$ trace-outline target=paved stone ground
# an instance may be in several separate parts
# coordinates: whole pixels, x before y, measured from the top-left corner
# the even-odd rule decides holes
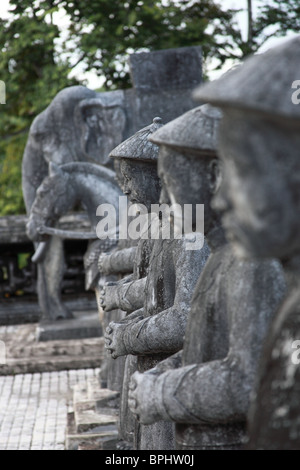
[[[65,436],[67,421],[67,413],[73,411],[72,394],[72,387],[79,382],[98,376],[99,368],[89,368],[85,369],[71,370],[26,374],[10,375],[0,377],[0,450],[65,450]]]
[[[36,332],[38,324],[25,324],[19,325],[0,326],[0,450],[65,450],[65,442],[68,413],[73,411],[73,386],[98,376],[103,354],[103,337],[85,338],[76,340],[36,341]],[[5,354],[3,358],[3,345]]]

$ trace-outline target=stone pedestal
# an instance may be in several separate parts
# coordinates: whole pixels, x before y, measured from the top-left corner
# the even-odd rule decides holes
[[[79,311],[74,313],[74,319],[63,320],[40,323],[36,330],[36,336],[38,341],[66,340],[71,339],[79,339],[97,337],[99,337],[103,334],[98,312],[85,312]]]

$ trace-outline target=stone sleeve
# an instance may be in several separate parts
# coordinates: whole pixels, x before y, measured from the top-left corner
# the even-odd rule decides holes
[[[101,254],[98,261],[98,268],[101,273],[106,274],[111,274],[115,273],[119,274],[132,272],[134,268],[134,261],[137,249],[135,245],[134,247],[126,248],[122,250],[116,251],[110,254]]]
[[[182,366],[182,350],[181,350],[176,353],[170,356],[166,359],[161,361],[153,368],[148,370],[147,373],[155,375],[160,375],[169,370],[177,369],[178,368]]]
[[[143,307],[144,303],[144,295],[146,282],[146,278],[141,278],[143,279],[136,280],[117,286],[117,298],[118,308],[127,312],[132,312],[139,309]]]

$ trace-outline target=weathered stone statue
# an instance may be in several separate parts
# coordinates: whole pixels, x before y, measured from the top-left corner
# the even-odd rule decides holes
[[[102,328],[103,332],[111,321],[117,321],[125,318],[126,312],[114,305],[111,309],[107,304],[104,309],[104,304],[103,299],[105,290],[112,288],[123,279],[118,285],[129,282],[133,278],[134,262],[137,251],[138,240],[124,239],[119,239],[116,247],[108,253],[103,251],[98,253],[97,266],[98,281],[96,283],[95,290],[98,306],[100,316],[102,320]],[[120,357],[114,360],[110,355],[106,355],[101,362],[100,379],[101,387],[120,392],[122,391],[125,362],[125,357]],[[116,179],[120,188],[122,188],[124,183],[123,177],[120,171],[120,160],[114,159],[114,168],[116,171]]]
[[[122,140],[125,124],[125,115],[121,106],[122,102],[118,92],[112,93],[108,97],[103,93],[102,99],[97,93],[82,86],[73,86],[60,91],[47,108],[35,118],[31,126],[22,164],[22,182],[24,199],[28,216],[35,198],[37,190],[48,173],[48,166],[50,162],[59,165],[74,162],[87,162],[92,161],[105,165],[111,164],[108,158],[109,151]],[[52,237],[48,240],[44,259],[38,263],[38,296],[43,320],[54,320],[58,318],[71,318],[72,314],[61,301],[60,287],[64,270],[64,257],[62,240],[56,237]],[[64,205],[63,199],[60,205]]]
[[[115,358],[127,354],[138,356],[138,369],[142,372],[152,367],[182,347],[187,314],[189,309],[191,296],[196,282],[207,259],[209,251],[206,245],[201,249],[189,249],[188,245],[192,243],[194,237],[189,234],[184,234],[178,239],[174,239],[171,234],[170,239],[154,239],[147,276],[144,283],[123,285],[111,301],[121,305],[129,311],[141,308],[127,317],[126,322],[111,323],[106,331],[107,348]],[[161,422],[151,426],[139,426],[135,433],[135,449],[169,449],[174,448],[174,440],[173,425]],[[160,202],[166,204],[171,203],[164,189],[161,194]],[[192,195],[185,190],[185,195],[182,200],[182,208],[184,203],[189,204]],[[135,152],[141,154],[141,150],[139,146]],[[148,146],[153,144],[148,142]]]
[[[160,181],[157,174],[157,163],[158,147],[148,142],[147,137],[162,126],[160,118],[155,118],[152,124],[142,129],[114,149],[110,155],[118,167],[117,172],[119,185],[127,196],[131,204],[137,204],[130,209],[136,208],[133,212],[137,211],[142,203],[149,212],[152,205],[158,202],[161,188]],[[124,313],[129,313],[133,311],[129,301],[122,304],[114,300],[118,297],[115,293],[125,288],[125,294],[129,286],[133,290],[136,285],[141,297],[137,299],[137,309],[143,305],[143,291],[139,288],[145,281],[148,272],[149,260],[153,242],[148,235],[144,238],[139,236],[137,240],[119,240],[121,244],[133,244],[138,242],[137,247],[124,248],[116,251],[110,255],[101,255],[98,261],[100,272],[124,271],[124,267],[130,265],[132,261],[133,275],[113,285],[105,285],[100,295],[100,304],[104,311],[104,317],[114,321],[109,324],[118,325],[128,321],[131,316],[124,317]],[[127,393],[129,377],[136,369],[136,359],[132,356],[127,356],[126,361],[121,399],[119,433],[120,441],[118,447],[123,449],[133,447],[134,419],[127,405]],[[140,319],[142,312],[138,311],[130,314]],[[111,355],[117,361],[122,362],[123,356]],[[148,232],[149,228],[147,223],[144,231]],[[113,314],[110,312],[119,312],[119,315]]]
[[[129,199],[131,203],[136,205],[136,211],[139,211],[139,204],[143,205],[150,212],[152,204],[158,203],[161,185],[157,173],[157,158],[158,148],[149,142],[146,138],[162,126],[160,118],[155,118],[150,126],[142,129],[122,143],[111,152],[110,156],[115,159],[120,159],[120,171],[122,175],[122,182],[120,185],[124,193]],[[103,292],[102,305],[105,310],[109,310],[116,307],[120,308],[128,312],[135,310],[143,306],[143,302],[140,295],[138,299],[133,293],[131,298],[131,293],[135,290],[133,286],[142,294],[144,289],[145,279],[150,254],[153,244],[149,235],[140,238],[134,264],[134,280],[114,286],[107,286]],[[125,257],[132,254],[126,250],[126,252],[120,251],[115,258],[102,256],[99,261],[102,269],[113,264],[117,265],[127,263]],[[137,303],[131,305],[130,300]],[[145,225],[144,230],[150,228]],[[126,295],[128,295],[128,299],[126,302]]]
[[[220,132],[219,148],[224,164],[224,182],[214,205],[222,210],[225,229],[240,256],[277,257],[282,261],[287,276],[288,293],[273,322],[262,354],[257,387],[250,416],[248,449],[300,449],[300,421],[299,400],[300,376],[298,342],[300,338],[299,306],[300,302],[300,263],[299,259],[300,243],[300,197],[299,186],[300,164],[299,156],[300,132],[299,84],[296,80],[300,75],[300,36],[264,53],[248,59],[243,66],[197,92],[198,97],[221,107],[225,113]],[[261,291],[258,298],[263,308]],[[271,289],[270,284],[266,286],[267,294]]]
[[[147,424],[163,419],[176,423],[176,449],[237,449],[241,447],[245,434],[246,416],[249,405],[249,397],[255,380],[257,363],[265,334],[275,310],[283,295],[284,283],[280,266],[274,261],[242,261],[236,258],[230,245],[226,243],[218,215],[209,204],[219,185],[220,174],[216,151],[216,134],[221,114],[215,109],[205,105],[188,112],[166,125],[152,136],[151,140],[161,146],[159,157],[159,170],[171,199],[180,203],[186,200],[186,188],[191,187],[189,203],[204,203],[204,228],[211,254],[196,285],[186,328],[183,352],[164,361],[154,368],[142,374],[137,372],[133,375],[130,387],[129,406],[140,422]]]

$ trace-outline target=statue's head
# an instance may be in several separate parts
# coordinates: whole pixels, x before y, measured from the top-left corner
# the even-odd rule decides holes
[[[204,204],[204,231],[206,234],[215,223],[217,216],[211,207],[211,200],[218,187],[220,178],[220,171],[218,159],[216,152],[216,136],[221,114],[218,109],[205,105],[189,111],[164,126],[151,136],[150,140],[159,145],[158,173],[162,182],[161,203],[178,204],[192,204],[195,208],[197,204]],[[195,211],[192,216],[195,217]]]
[[[228,239],[233,242],[238,254],[242,256],[250,256],[288,258],[300,250],[300,160],[299,156],[300,140],[300,107],[294,104],[292,99],[294,78],[300,76],[300,36],[283,45],[249,59],[238,69],[226,74],[218,80],[198,89],[195,94],[198,99],[207,101],[222,109],[223,117],[219,131],[219,153],[223,163],[223,177],[221,187],[214,200],[214,207],[223,212],[223,221]]]
[[[148,136],[150,135],[162,126],[161,118],[155,118],[150,126],[145,127],[123,142],[110,153],[110,157],[119,162],[118,170],[121,176],[118,176],[119,184],[123,192],[133,204],[143,204],[150,212],[151,204],[158,204],[161,186],[157,171],[158,146],[148,141]]]
[[[61,164],[77,161],[88,161],[105,165],[110,165],[111,163],[108,157],[110,150],[122,141],[126,121],[124,112],[122,108],[123,100],[123,95],[121,91],[97,93],[82,86],[73,86],[64,89],[57,94],[46,110],[36,117],[31,127],[30,135],[31,145],[39,145],[46,161]]]

